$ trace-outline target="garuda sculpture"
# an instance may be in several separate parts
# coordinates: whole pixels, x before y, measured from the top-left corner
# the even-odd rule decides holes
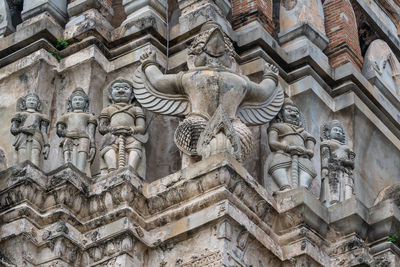
[[[321,143],[320,147],[321,157],[321,181],[322,187],[320,200],[327,206],[329,206],[350,198],[354,195],[354,181],[353,174],[355,154],[347,143],[346,136],[342,125],[339,121],[335,120],[326,123],[321,126]]]
[[[42,155],[44,155],[44,159],[47,159],[49,152],[50,145],[49,145],[47,133],[48,132],[49,120],[45,114],[40,113],[42,105],[38,95],[31,93],[23,97],[20,97],[17,102],[17,111],[12,120],[11,129],[11,133],[16,137],[13,145],[16,151],[16,163],[20,163],[26,160],[30,161],[34,164],[41,168],[42,166]]]
[[[100,149],[101,159],[101,170],[103,175],[122,167],[129,166],[141,177],[144,178],[145,172],[145,157],[143,144],[147,142],[148,136],[145,125],[145,115],[142,108],[136,103],[131,83],[125,79],[119,78],[110,83],[107,89],[108,98],[111,104],[103,109],[99,117],[99,130],[100,134],[104,135]]]
[[[268,156],[266,166],[266,172],[271,175],[274,181],[278,185],[280,191],[285,191],[302,186],[308,189],[316,173],[311,160],[314,155],[314,146],[316,142],[315,138],[305,130],[305,124],[300,112],[297,107],[290,99],[286,98],[282,108],[278,115],[272,122],[268,129],[268,137],[269,143],[272,153]]]
[[[144,108],[163,115],[180,116],[185,118],[178,126],[175,133],[175,142],[183,154],[182,163],[183,167],[198,160],[200,156],[205,157],[220,152],[226,151],[234,155],[239,161],[243,161],[250,153],[252,148],[252,133],[248,127],[267,123],[274,117],[281,107],[283,100],[283,92],[278,85],[278,69],[274,66],[269,64],[265,66],[263,81],[259,84],[252,82],[245,76],[235,72],[236,65],[232,43],[224,34],[219,25],[213,22],[207,22],[202,28],[200,33],[194,40],[189,48],[187,63],[189,70],[175,74],[164,75],[157,66],[155,51],[145,52],[141,57],[141,64],[136,71],[133,84],[136,98]]]
[[[96,152],[95,139],[95,134],[97,123],[95,116],[89,113],[89,96],[80,88],[74,90],[67,100],[67,113],[61,116],[56,125],[57,129],[57,135],[62,138],[60,146],[62,148],[64,163],[70,162],[80,170],[90,176],[90,164],[93,160]]]

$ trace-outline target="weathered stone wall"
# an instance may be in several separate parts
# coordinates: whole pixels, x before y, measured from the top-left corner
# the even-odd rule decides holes
[[[0,265],[9,266],[399,266],[400,244],[387,238],[400,233],[399,187],[400,179],[400,71],[399,8],[397,1],[331,0],[272,1],[162,0],[143,1],[127,0],[43,0],[35,6],[32,1],[1,1],[0,12],[5,19],[0,25],[0,137],[0,250]],[[210,20],[218,23],[233,47],[231,54],[234,62],[231,73],[244,75],[257,84],[266,79],[266,63],[276,65],[279,72],[279,86],[300,112],[305,122],[305,129],[316,141],[311,163],[317,174],[309,188],[295,188],[282,192],[268,171],[267,158],[272,152],[267,131],[272,123],[249,127],[253,135],[253,151],[242,164],[229,153],[219,153],[190,164],[182,164],[182,153],[175,143],[174,132],[184,117],[164,116],[145,109],[146,124],[149,140],[145,145],[146,177],[139,177],[135,171],[128,167],[100,176],[101,153],[97,150],[89,178],[71,164],[63,164],[56,122],[66,111],[66,100],[77,87],[82,88],[90,98],[90,112],[97,116],[108,103],[108,85],[119,77],[134,83],[134,74],[142,65],[141,56],[148,50],[155,51],[157,64],[161,71],[171,74],[188,71],[189,47],[205,23]],[[322,184],[321,125],[332,120],[340,121],[346,134],[346,144],[355,154],[355,164],[351,174],[354,179],[354,196],[331,206],[320,201]],[[16,163],[10,127],[18,99],[29,93],[36,93],[42,101],[44,114],[49,117],[50,156],[41,169],[29,162]],[[67,39],[68,47],[59,51],[55,46],[59,39]],[[99,150],[102,136],[96,131],[96,143]],[[369,28],[368,38],[364,34],[366,24]]]

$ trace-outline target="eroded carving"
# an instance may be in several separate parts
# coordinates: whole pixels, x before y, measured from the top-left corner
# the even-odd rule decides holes
[[[47,135],[49,123],[48,117],[40,112],[42,108],[41,102],[38,96],[34,92],[18,99],[16,107],[17,111],[11,121],[11,133],[16,137],[13,145],[16,151],[16,158],[15,162],[18,164],[26,160],[30,161],[34,164],[41,168],[42,166],[42,158],[47,159],[49,152],[50,145],[49,144]]]
[[[67,113],[61,116],[56,125],[57,129],[57,135],[62,138],[60,145],[62,151],[64,163],[68,163],[69,162],[76,166],[80,171],[84,172],[90,177],[90,164],[93,160],[96,152],[95,139],[95,132],[97,125],[97,121],[93,114],[89,114],[89,96],[81,89],[75,89],[67,100]]]
[[[278,84],[278,69],[274,66],[269,64],[265,66],[263,81],[259,84],[252,82],[245,76],[240,74],[236,71],[237,65],[233,57],[234,51],[231,41],[224,34],[219,25],[214,22],[207,22],[202,28],[200,33],[191,44],[187,61],[189,71],[176,74],[164,75],[157,66],[155,51],[145,52],[140,59],[142,64],[136,71],[134,80],[135,94],[138,100],[146,109],[160,114],[185,117],[184,121],[179,125],[175,133],[175,141],[178,147],[183,154],[183,166],[199,159],[199,155],[206,156],[214,154],[218,151],[225,150],[231,151],[238,160],[242,161],[250,154],[252,145],[252,135],[247,126],[264,124],[270,121],[280,109],[283,101],[283,93]],[[207,124],[211,134],[207,134],[206,142],[209,148],[198,146],[198,141]],[[235,138],[239,138],[241,154],[235,146],[239,143]],[[217,122],[223,122],[223,127]],[[217,110],[220,114],[216,116]],[[225,121],[220,119],[226,117]],[[215,120],[211,120],[214,116]]]
[[[286,98],[281,110],[268,129],[269,143],[272,153],[268,156],[266,166],[267,173],[271,176],[281,192],[302,186],[308,188],[316,174],[315,170],[311,161],[314,154],[314,146],[316,142],[315,138],[305,130],[305,124],[301,114],[298,108],[291,100]]]
[[[321,143],[320,147],[321,157],[321,180],[322,185],[321,194],[321,201],[328,206],[342,201],[352,197],[354,194],[354,179],[353,174],[355,154],[352,149],[348,146],[345,133],[342,125],[338,120],[333,120],[322,125],[321,130]]]
[[[143,178],[145,177],[145,156],[143,144],[147,142],[148,137],[145,126],[145,115],[142,108],[138,104],[134,103],[135,97],[132,85],[129,81],[122,79],[116,79],[108,86],[108,98],[112,104],[103,109],[99,117],[99,132],[104,135],[100,150],[101,158],[101,166],[102,174],[108,173],[124,166],[129,166]]]

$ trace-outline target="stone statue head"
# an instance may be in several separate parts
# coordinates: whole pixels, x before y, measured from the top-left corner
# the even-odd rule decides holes
[[[321,140],[329,140],[333,139],[338,141],[341,143],[346,143],[346,135],[343,128],[342,124],[337,120],[333,120],[323,124],[321,128]]]
[[[108,97],[110,102],[114,104],[115,103],[132,103],[135,97],[134,95],[132,83],[127,80],[123,79],[116,79],[109,85],[108,90]]]
[[[188,65],[189,69],[197,67],[205,66],[210,67],[221,67],[232,68],[234,51],[232,43],[228,37],[224,34],[219,24],[213,21],[207,21],[202,27],[200,32],[193,41],[188,51]]]
[[[67,112],[73,112],[76,110],[80,110],[84,112],[89,113],[89,98],[88,96],[82,88],[77,88],[72,92],[70,96],[67,100]]]
[[[305,123],[300,112],[298,108],[289,98],[285,98],[284,102],[281,109],[278,114],[274,121],[275,122],[282,122],[287,123],[298,126],[299,127],[305,127]]]
[[[25,96],[19,98],[17,102],[17,111],[24,111],[28,109],[33,109],[38,112],[40,112],[42,109],[42,105],[40,100],[38,96],[34,93],[30,93]]]

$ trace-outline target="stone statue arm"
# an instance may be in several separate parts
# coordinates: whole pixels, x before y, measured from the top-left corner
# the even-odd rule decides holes
[[[145,134],[146,129],[145,124],[145,119],[141,117],[140,117],[135,120],[135,126],[133,128],[134,134]]]
[[[59,137],[66,137],[66,131],[67,125],[65,123],[59,122],[58,122],[56,126],[56,132]]]
[[[110,119],[106,117],[100,117],[99,122],[99,130],[100,134],[104,135],[110,132],[109,126],[110,122]]]
[[[142,70],[148,80],[154,88],[156,90],[161,93],[174,95],[177,94],[182,94],[179,86],[180,82],[177,75],[173,74],[163,74],[159,68],[157,67],[155,51],[150,51],[148,52],[144,52],[142,56],[141,55]]]
[[[275,130],[270,130],[268,133],[268,139],[270,147],[272,151],[278,151],[289,152],[289,146],[285,145],[280,142],[279,141],[278,136],[278,132]]]
[[[48,131],[49,121],[45,120],[41,120],[40,129],[41,132],[43,137],[44,145],[43,151],[44,159],[47,159],[50,151],[50,146],[48,138]]]
[[[277,114],[281,108],[284,100],[284,93],[278,82],[278,69],[274,65],[266,64],[264,71],[264,78],[262,82],[258,84],[251,81],[246,77],[247,81],[247,92],[241,104],[238,109],[237,114],[241,121],[248,126],[256,126],[265,124],[271,121]]]
[[[92,162],[94,159],[96,153],[95,136],[96,126],[98,126],[94,123],[90,122],[88,124],[88,133],[90,141],[89,161],[90,162]]]
[[[352,169],[354,169],[355,159],[355,153],[352,151],[350,151],[348,157],[348,159],[344,162],[346,166],[348,166]]]
[[[327,198],[329,190],[329,174],[328,163],[330,155],[330,150],[328,145],[324,144],[322,144],[320,148],[321,162],[321,192],[320,197],[322,202],[325,203],[328,201]]]
[[[315,141],[311,139],[307,139],[306,141],[305,154],[310,160],[314,155],[314,151]]]
[[[11,124],[11,128],[10,130],[13,135],[17,135],[21,132],[20,127],[21,121],[19,119],[13,118]]]
[[[321,157],[321,168],[324,169],[328,169],[328,164],[330,155],[330,151],[329,146],[325,145],[321,145],[320,151]]]
[[[258,84],[248,80],[248,92],[245,97],[244,101],[249,102],[264,102],[269,100],[273,96],[278,85],[278,77],[279,71],[277,67],[272,64],[266,63],[264,70],[263,80]]]

